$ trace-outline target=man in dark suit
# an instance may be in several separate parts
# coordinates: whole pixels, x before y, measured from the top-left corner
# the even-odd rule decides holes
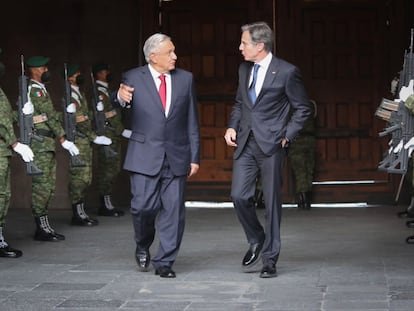
[[[130,172],[132,198],[131,211],[135,233],[136,249],[135,257],[140,271],[148,271],[151,258],[149,249],[154,239],[156,228],[159,241],[158,253],[151,259],[156,274],[170,279],[176,276],[172,268],[178,253],[184,231],[185,219],[184,193],[187,179],[197,173],[200,159],[199,148],[199,129],[197,105],[193,75],[189,72],[175,67],[176,60],[175,47],[169,36],[157,33],[146,39],[143,49],[147,65],[130,70],[123,74],[122,82],[118,91],[111,96],[115,106],[123,106],[130,105],[131,128],[132,132],[129,142],[123,168]]]
[[[273,33],[269,26],[263,22],[252,23],[241,27],[242,34],[239,48],[245,60],[239,67],[239,82],[235,102],[224,138],[228,146],[235,147],[234,154],[233,171],[231,195],[238,218],[244,230],[250,246],[242,261],[242,271],[247,272],[253,272],[262,258],[261,278],[277,277],[276,265],[280,250],[280,229],[282,198],[282,182],[283,168],[289,143],[294,139],[303,126],[310,113],[309,101],[298,69],[291,64],[274,56],[271,52],[273,43]],[[260,222],[256,213],[254,198],[256,182],[259,173],[262,179],[262,185],[266,216],[264,228]],[[291,108],[295,109],[294,114],[290,113]]]

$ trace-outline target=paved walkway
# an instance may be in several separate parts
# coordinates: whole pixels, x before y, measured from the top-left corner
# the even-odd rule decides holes
[[[10,209],[6,234],[8,242],[24,251],[23,257],[16,259],[0,258],[0,311],[17,310],[91,310],[216,311],[335,310],[414,310],[414,245],[405,244],[405,238],[414,232],[405,227],[405,221],[396,217],[397,207],[370,207],[366,208],[317,208],[307,211],[285,208],[282,223],[282,251],[278,265],[278,278],[260,279],[257,273],[241,273],[240,262],[247,248],[244,236],[232,208],[188,208],[186,229],[181,251],[174,267],[178,277],[174,279],[163,279],[151,272],[138,272],[133,255],[134,246],[130,213],[119,219],[99,217],[100,225],[92,228],[74,227],[69,225],[70,211],[51,211],[51,222],[58,232],[66,235],[66,241],[53,243],[33,241],[32,236],[35,226],[28,210]]]

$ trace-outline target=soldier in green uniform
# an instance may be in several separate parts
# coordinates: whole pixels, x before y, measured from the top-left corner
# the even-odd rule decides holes
[[[313,116],[309,117],[305,124],[303,129],[299,133],[297,139],[291,143],[288,154],[295,179],[295,188],[297,196],[298,208],[305,209],[311,209],[312,193],[312,184],[314,172],[315,160],[315,141],[316,143],[315,130],[316,103],[312,100]]]
[[[80,89],[80,85],[84,84],[84,76],[80,73],[80,68],[78,64],[68,64],[67,71],[68,80],[71,85],[71,107],[67,107],[68,112],[76,112],[77,132],[81,135],[76,137],[76,142],[81,154],[80,158],[86,165],[82,167],[70,167],[69,193],[72,205],[73,216],[71,225],[90,226],[98,225],[98,221],[89,217],[86,212],[84,206],[84,201],[86,192],[92,181],[93,151],[91,142],[100,145],[109,145],[113,142],[107,136],[99,136],[92,130],[91,117],[92,117],[85,94]]]
[[[3,234],[3,229],[6,223],[6,216],[8,211],[11,193],[10,184],[10,174],[11,148],[19,154],[25,162],[29,162],[33,160],[34,155],[30,147],[17,141],[13,127],[13,113],[8,99],[2,89],[0,87],[0,257],[15,258],[22,256],[22,251],[12,248],[6,241]],[[23,111],[30,114],[33,109],[30,103],[24,105]],[[0,78],[2,78],[5,72],[5,68],[4,64],[0,62]]]
[[[315,130],[316,104],[312,99],[311,101],[312,105],[311,106],[313,114],[306,122],[303,128],[299,133],[297,139],[290,144],[288,155],[295,180],[296,199],[298,204],[298,208],[303,209],[310,209],[312,200],[312,184],[314,172],[315,160],[315,141],[316,143]],[[264,205],[261,180],[260,176],[257,181],[255,197],[255,204],[256,208],[264,208]]]
[[[114,216],[116,217],[124,215],[124,211],[114,206],[112,200],[112,189],[116,178],[120,172],[121,164],[121,134],[128,136],[128,133],[125,134],[122,122],[122,117],[119,108],[114,108],[110,101],[110,92],[109,88],[110,76],[110,69],[108,65],[104,63],[99,63],[92,66],[93,75],[96,81],[97,90],[100,102],[103,106],[103,110],[105,113],[106,121],[105,136],[106,136],[112,139],[111,149],[115,151],[118,155],[114,157],[108,157],[105,155],[104,148],[98,146],[97,151],[98,168],[97,173],[98,188],[101,202],[98,211],[98,215],[105,216]]]
[[[67,150],[71,155],[79,154],[79,150],[74,143],[66,139],[64,130],[61,124],[61,115],[55,111],[51,98],[46,88],[45,84],[50,81],[50,73],[48,69],[49,58],[42,56],[34,56],[25,61],[27,66],[30,79],[29,84],[29,100],[33,105],[34,109],[33,116],[34,127],[37,134],[43,138],[42,143],[36,140],[32,140],[31,147],[36,157],[36,165],[43,171],[43,175],[36,175],[32,177],[32,212],[37,226],[34,239],[41,241],[57,241],[64,240],[65,236],[56,232],[50,225],[48,215],[48,208],[54,196],[56,180],[56,164],[55,153],[56,144],[55,139],[58,138],[63,148]]]

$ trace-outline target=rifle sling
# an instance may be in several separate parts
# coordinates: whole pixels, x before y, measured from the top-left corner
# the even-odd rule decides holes
[[[38,135],[46,137],[54,138],[56,137],[54,133],[51,131],[43,129],[35,129],[35,131]]]

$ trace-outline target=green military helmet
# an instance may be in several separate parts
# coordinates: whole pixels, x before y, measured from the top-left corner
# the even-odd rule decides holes
[[[79,64],[73,63],[69,63],[71,64],[67,64],[67,76],[68,78],[72,76],[81,70]],[[64,72],[63,72],[62,73],[63,78],[65,74]]]
[[[28,59],[27,58],[26,65],[29,67],[41,67],[45,66],[49,63],[49,59],[48,57],[40,56],[33,56]]]
[[[92,72],[94,75],[98,72],[102,70],[109,70],[109,65],[105,63],[101,62],[102,63],[97,63],[92,66]]]

